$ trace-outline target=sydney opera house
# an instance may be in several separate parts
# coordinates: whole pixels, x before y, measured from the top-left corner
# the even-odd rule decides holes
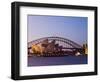
[[[56,44],[55,41],[56,40],[54,40],[50,42],[49,43],[48,39],[45,40],[38,44],[33,44],[31,47],[31,53],[35,54],[36,56],[37,54],[42,56],[44,54],[50,54],[62,52],[61,48],[63,47],[58,45],[60,44]]]

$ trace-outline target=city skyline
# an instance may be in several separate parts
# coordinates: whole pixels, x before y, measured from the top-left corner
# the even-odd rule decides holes
[[[66,38],[76,42],[77,43],[81,45],[85,43],[87,43],[87,26],[88,18],[86,17],[78,17],[62,16],[47,16],[43,15],[45,16],[41,15],[28,15],[28,42],[32,41],[33,40],[40,39],[38,38],[46,37],[57,36]]]

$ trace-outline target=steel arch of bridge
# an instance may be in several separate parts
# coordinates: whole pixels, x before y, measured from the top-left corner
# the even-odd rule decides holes
[[[52,40],[63,42],[73,47],[73,48],[77,48],[82,49],[82,46],[71,40],[61,37],[45,37],[43,38],[39,38],[41,39],[34,40],[30,42],[28,42],[28,48],[31,47],[32,44],[38,44],[47,39],[49,40],[47,41]]]

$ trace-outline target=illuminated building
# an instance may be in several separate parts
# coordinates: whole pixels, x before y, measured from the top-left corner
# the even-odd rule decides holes
[[[49,43],[47,38],[46,40],[43,41],[39,44],[33,44],[31,47],[34,54],[38,54],[43,55],[45,53],[53,53],[59,51],[58,47],[59,48],[60,47],[59,44],[55,44],[55,40],[54,40],[50,42]]]
[[[87,44],[83,44],[84,54],[86,54],[87,56],[88,52],[88,48]]]

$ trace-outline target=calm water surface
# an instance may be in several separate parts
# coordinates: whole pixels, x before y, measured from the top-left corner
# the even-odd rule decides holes
[[[43,66],[56,65],[68,65],[81,64],[87,64],[88,63],[87,58],[88,60],[87,56],[82,56],[84,55],[80,56],[69,56],[55,57],[39,57],[31,56],[33,57],[28,57],[28,66]]]

